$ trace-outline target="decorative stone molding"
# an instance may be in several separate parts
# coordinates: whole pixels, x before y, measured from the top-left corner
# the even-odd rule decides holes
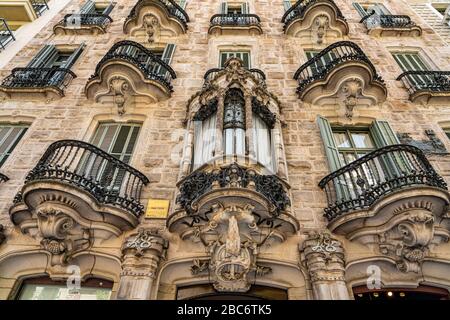
[[[425,131],[425,135],[426,134],[429,140],[415,140],[411,137],[409,133],[398,133],[397,135],[399,139],[402,144],[406,144],[414,146],[422,150],[426,154],[449,154],[441,140],[437,137],[435,132],[430,129]]]
[[[307,269],[309,273],[313,288],[314,299],[323,300],[350,300],[345,279],[345,258],[344,249],[341,242],[326,231],[321,232],[312,232],[308,234],[307,238],[299,247],[301,255],[301,262]]]
[[[122,270],[117,298],[131,300],[148,300],[150,296],[153,285],[161,260],[165,259],[165,255],[168,247],[168,241],[161,236],[160,232],[156,229],[148,229],[140,228],[138,233],[133,235],[126,240],[122,247]]]
[[[260,266],[256,264],[259,248],[265,243],[272,240],[272,232],[263,232],[264,227],[259,226],[253,213],[254,207],[250,205],[242,206],[244,207],[234,206],[225,207],[220,202],[213,206],[211,218],[207,224],[193,226],[191,233],[186,236],[195,241],[201,241],[204,245],[209,255],[209,259],[194,259],[191,268],[191,274],[197,275],[208,271],[212,279],[214,288],[220,292],[247,292],[250,288],[249,275],[252,273],[263,276],[271,272],[271,268],[264,266]]]

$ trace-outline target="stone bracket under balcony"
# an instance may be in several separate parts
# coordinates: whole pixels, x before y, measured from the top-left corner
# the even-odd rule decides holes
[[[56,35],[88,35],[90,34],[95,35],[102,34],[106,33],[107,28],[113,21],[111,17],[107,15],[101,14],[67,14],[64,18],[53,27],[53,30]]]
[[[284,30],[285,34],[300,38],[301,43],[308,44],[312,43],[319,44],[331,44],[342,38],[349,33],[349,27],[344,16],[336,4],[331,0],[300,0],[287,11],[286,11],[282,19],[282,23],[284,23]]]
[[[410,36],[417,37],[422,35],[422,28],[414,23],[409,16],[405,15],[379,15],[374,12],[366,16],[361,19],[360,23],[364,23],[367,29],[369,35],[382,37],[384,36],[389,37]]]
[[[407,91],[408,91],[410,100],[415,103],[425,104],[446,104],[450,103],[450,71],[408,71],[401,74],[397,79],[398,81],[402,81]]]
[[[43,248],[51,253],[54,264],[63,264],[69,261],[72,256],[78,252],[90,248],[95,241],[100,241],[119,236],[125,231],[135,228],[139,222],[139,218],[143,213],[143,206],[140,202],[140,194],[144,185],[148,183],[148,179],[140,172],[92,145],[80,141],[70,140],[63,140],[51,144],[37,165],[27,176],[23,187],[14,200],[14,204],[9,211],[11,221],[20,228],[21,232],[39,240]]]
[[[0,100],[15,98],[31,100],[32,99],[40,99],[44,98],[49,101],[64,97],[64,91],[76,76],[71,70],[64,68],[54,68],[14,68],[11,72],[11,74],[4,79],[0,86]]]
[[[128,34],[134,37],[142,37],[151,43],[155,42],[156,43],[161,42],[161,38],[174,37],[179,36],[186,33],[188,27],[189,17],[185,11],[173,0],[138,0],[136,4],[130,12],[129,16],[126,19],[123,27],[124,33]]]
[[[271,267],[258,264],[258,256],[261,248],[283,242],[291,235],[295,234],[299,228],[298,222],[290,213],[290,201],[287,191],[288,185],[274,175],[264,175],[259,167],[255,165],[245,167],[236,163],[218,165],[217,163],[204,165],[178,183],[179,193],[176,200],[177,207],[173,213],[168,217],[167,226],[170,232],[176,233],[184,240],[189,240],[203,245],[208,254],[208,258],[195,260],[191,268],[193,276],[204,273],[209,274],[216,290],[220,292],[247,292],[252,285],[248,279],[252,273],[262,277],[271,272]],[[235,273],[229,274],[229,269],[233,269]]]
[[[356,44],[346,41],[342,41],[329,46],[323,50],[299,68],[293,78],[298,81],[298,85],[297,92],[300,99],[307,103],[322,106],[339,106],[348,118],[353,117],[353,110],[358,107],[366,107],[378,105],[386,100],[387,96],[387,90],[383,80],[378,74],[373,65],[368,58]]]
[[[239,35],[237,34],[253,36],[260,35],[264,32],[262,31],[260,18],[255,14],[217,14],[212,16],[210,20],[210,25],[208,33],[212,35]]]
[[[326,193],[329,205],[325,211],[325,216],[329,221],[328,228],[331,232],[344,236],[351,241],[356,241],[373,249],[385,256],[402,272],[420,272],[421,264],[435,246],[448,241],[450,237],[450,216],[448,212],[450,198],[445,181],[435,171],[424,155],[418,148],[407,145],[394,145],[379,149],[355,161],[324,178],[319,185]]]
[[[136,102],[151,103],[165,100],[171,97],[172,89],[171,81],[177,77],[171,67],[140,44],[130,41],[121,41],[113,46],[98,64],[95,73],[88,81],[85,88],[85,92],[88,99],[92,99],[96,102],[114,105],[117,109],[119,114],[126,113],[127,107]]]

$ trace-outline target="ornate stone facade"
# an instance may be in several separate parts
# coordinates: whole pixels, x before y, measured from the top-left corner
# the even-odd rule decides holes
[[[350,1],[310,0],[306,9],[296,5],[286,13],[282,0],[249,1],[247,11],[260,17],[253,29],[240,27],[243,21],[212,28],[211,16],[221,13],[218,2],[188,0],[184,9],[174,0],[122,0],[109,14],[112,21],[100,32],[63,32],[57,26],[67,13],[77,12],[85,0],[72,0],[21,50],[15,56],[0,72],[0,82],[29,64],[45,44],[53,44],[61,53],[86,45],[70,69],[74,75],[59,92],[54,86],[39,88],[24,74],[31,87],[16,89],[22,81],[0,91],[8,93],[0,103],[0,127],[27,128],[13,149],[0,154],[1,173],[0,194],[0,299],[14,299],[29,279],[46,275],[52,280],[68,280],[70,267],[79,266],[82,286],[92,277],[111,281],[111,299],[168,299],[225,296],[301,299],[356,299],[355,288],[366,287],[374,269],[379,269],[380,290],[420,288],[424,285],[450,290],[450,216],[449,211],[450,151],[450,112],[447,73],[450,67],[450,45],[443,32],[428,26],[429,14],[422,10],[427,1],[381,1],[392,14],[408,15],[422,34],[379,27],[370,31]],[[339,145],[324,145],[324,136],[333,141],[333,130],[372,135],[378,131],[387,131],[387,122],[392,131],[374,138],[374,146],[352,154],[357,159],[337,168],[330,165],[330,159],[340,162]],[[126,136],[126,141],[135,140],[134,151],[102,147],[109,138],[95,139],[97,128],[107,123],[139,127],[138,134]],[[403,72],[393,55],[399,53],[419,54],[435,75],[418,74],[399,77]],[[208,149],[207,161],[195,163],[198,132],[212,123],[214,142]],[[232,153],[225,147],[226,129],[240,129],[233,132]],[[167,216],[163,207],[149,205],[149,200],[168,200]],[[431,79],[439,88],[438,92],[419,85]],[[318,124],[318,117],[329,122],[329,132]],[[258,161],[268,154],[270,165]],[[264,138],[270,148],[260,148]]]

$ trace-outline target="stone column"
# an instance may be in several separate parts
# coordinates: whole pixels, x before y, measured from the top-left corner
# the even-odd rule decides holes
[[[345,261],[344,250],[340,241],[333,238],[327,231],[324,232],[316,232],[309,234],[307,238],[300,247],[301,257],[302,264],[306,267],[309,273],[312,286],[314,299],[319,300],[351,300],[348,292],[345,279]]]
[[[140,229],[138,233],[128,238],[125,242],[122,248],[122,269],[117,298],[119,300],[149,300],[153,286],[161,260],[165,255],[169,243],[154,229]]]

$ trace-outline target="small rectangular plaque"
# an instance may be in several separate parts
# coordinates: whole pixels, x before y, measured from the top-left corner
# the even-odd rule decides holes
[[[170,202],[169,200],[153,199],[149,199],[148,203],[145,217],[148,218],[166,218],[169,210],[169,206]]]

